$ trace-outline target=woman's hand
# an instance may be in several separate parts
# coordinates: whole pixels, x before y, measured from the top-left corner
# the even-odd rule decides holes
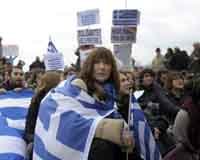
[[[3,94],[7,92],[7,90],[3,88],[0,88],[0,94]]]
[[[133,133],[131,132],[126,128],[125,128],[122,133],[122,139],[123,145],[129,148],[132,148],[133,149],[135,145],[134,136],[133,138]]]
[[[154,128],[154,136],[156,140],[158,140],[160,136],[161,133],[159,129],[158,128]]]
[[[23,90],[23,88],[15,88],[14,91],[19,92]]]

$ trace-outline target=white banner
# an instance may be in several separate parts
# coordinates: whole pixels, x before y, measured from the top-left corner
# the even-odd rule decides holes
[[[78,26],[84,26],[96,24],[99,24],[100,22],[99,10],[97,9],[93,9],[95,10],[90,10],[79,12],[77,14],[78,22]]]
[[[120,27],[112,27],[111,36],[111,42],[114,43],[136,43],[136,38],[137,28],[135,27],[122,26]]]
[[[113,51],[115,55],[120,61],[122,64],[121,68],[118,69],[131,69],[132,66],[131,61],[132,48],[132,44],[117,44],[119,45],[114,45],[113,47]]]
[[[63,72],[64,68],[64,63],[63,54],[61,53],[46,53],[48,54],[44,54],[44,59],[45,67],[46,71],[57,70],[62,70]]]
[[[101,44],[102,42],[101,33],[101,29],[86,29],[84,30],[78,30],[78,36],[77,34],[78,44],[81,45],[86,45]]]
[[[19,54],[19,47],[16,45],[3,45],[3,56],[10,56],[8,57],[12,56],[15,57],[13,56],[18,56]]]

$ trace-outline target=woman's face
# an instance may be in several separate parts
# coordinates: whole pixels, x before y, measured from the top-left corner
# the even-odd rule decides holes
[[[95,61],[93,72],[93,78],[97,81],[101,83],[105,82],[106,81],[110,78],[111,72],[112,67],[111,64],[108,64],[101,60],[100,60],[96,62]]]
[[[181,78],[177,78],[173,80],[172,83],[172,87],[175,89],[183,89],[184,87],[184,80]]]
[[[127,73],[126,75],[129,81],[131,86],[133,87],[135,84],[135,80],[134,82],[133,75],[131,73]]]
[[[127,95],[128,95],[131,87],[131,84],[127,76],[121,73],[120,74],[120,94]]]
[[[153,83],[154,77],[149,73],[145,73],[143,77],[143,85],[147,87],[151,85]]]

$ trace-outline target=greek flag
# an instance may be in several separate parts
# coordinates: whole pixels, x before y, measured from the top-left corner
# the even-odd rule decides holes
[[[13,91],[9,91],[4,94],[0,94],[0,160],[23,160],[25,159],[26,151],[26,144],[23,138],[25,127],[25,120],[30,102],[33,95],[33,92],[30,90],[23,90],[17,92]]]
[[[135,97],[133,95],[132,99],[131,110],[130,127],[133,131],[136,143],[136,147],[137,146],[140,153],[141,158],[142,158],[145,160],[162,160],[161,155],[157,146],[156,147],[156,143],[150,128],[145,118],[145,116],[138,103],[137,102]]]
[[[50,37],[49,40],[47,51],[51,53],[58,53],[58,51],[51,39]]]
[[[97,126],[100,120],[109,115],[115,110],[106,103],[106,104],[97,101],[83,90],[70,83],[75,78],[72,76],[65,81],[61,82],[56,88],[51,90],[43,100],[42,100],[37,121],[36,127],[36,131],[34,139],[34,148],[33,159],[36,160],[87,160],[90,148],[95,132]]]

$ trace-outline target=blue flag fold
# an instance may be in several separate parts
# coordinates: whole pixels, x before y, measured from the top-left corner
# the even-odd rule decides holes
[[[90,148],[95,132],[97,126],[101,119],[109,115],[114,111],[113,106],[111,108],[112,103],[102,103],[96,100],[85,92],[85,91],[71,84],[74,77],[70,77],[65,81],[61,82],[56,88],[51,90],[41,103],[39,114],[37,121],[35,137],[34,152],[34,160],[42,159],[55,160],[87,160]]]
[[[0,94],[0,160],[23,160],[25,159],[26,151],[26,144],[23,138],[24,134],[25,126],[25,121],[28,110],[29,104],[30,106],[31,99],[34,93],[30,90],[23,90],[18,92],[12,91],[8,91],[4,94]]]

